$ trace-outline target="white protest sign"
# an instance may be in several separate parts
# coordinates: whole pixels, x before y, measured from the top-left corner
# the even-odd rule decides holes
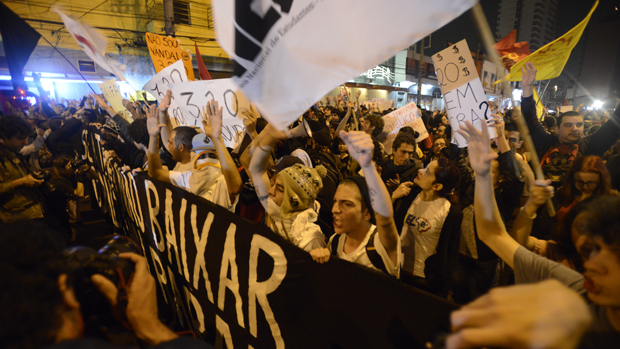
[[[392,144],[398,133],[402,127],[409,126],[413,128],[420,135],[416,138],[416,142],[419,142],[427,138],[429,135],[419,114],[419,111],[415,103],[410,103],[382,117],[385,123],[383,132],[388,134],[387,138],[383,143],[385,147],[385,151],[390,155],[392,152]]]
[[[219,107],[223,108],[222,123],[222,136],[227,147],[233,147],[235,144],[235,134],[240,131],[244,132],[243,117],[240,111],[249,109],[249,101],[236,85],[231,79],[219,79],[215,80],[207,80],[182,83],[177,83],[168,85],[172,91],[178,106],[171,112],[182,116],[185,125],[200,127],[204,132],[201,115],[204,107],[213,99],[218,103]]]
[[[180,60],[162,70],[144,85],[142,89],[148,92],[156,98],[159,103],[165,96],[169,84],[176,83],[188,82],[189,80],[185,72],[185,68],[182,60]]]
[[[351,0],[329,1],[306,0],[284,1],[235,1],[231,6],[231,0],[211,0],[218,43],[234,61],[234,80],[274,127],[282,130],[297,119],[311,106],[335,87],[367,71],[451,21],[476,4],[477,0],[445,0],[423,1],[399,0]],[[383,35],[386,27],[399,35]],[[379,9],[399,9],[386,15]],[[425,14],[412,20],[412,14]],[[368,49],[370,41],[373,49]],[[350,15],[353,8],[355,15]]]
[[[133,117],[131,113],[124,107],[122,101],[123,97],[117,84],[115,79],[110,79],[98,85],[106,99],[110,105],[113,110],[129,122],[133,122]]]
[[[471,122],[477,129],[481,130],[481,123],[491,119],[491,110],[477,72],[467,42],[463,40],[432,56],[438,80],[444,99],[445,106],[453,132],[452,143],[461,148],[467,147],[467,143],[463,137],[456,132],[467,121]],[[490,138],[496,138],[496,133],[494,127],[489,127]]]
[[[159,104],[165,96],[166,92],[169,88],[169,84],[188,82],[189,80],[185,70],[183,60],[178,60],[178,61],[167,67],[162,70],[144,85],[142,89],[148,92],[156,98]],[[175,100],[173,95],[168,112],[168,114],[174,127],[181,125],[186,125],[185,121],[180,112],[179,105]]]

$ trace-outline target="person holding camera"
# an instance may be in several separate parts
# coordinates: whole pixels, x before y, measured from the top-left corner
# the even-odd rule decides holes
[[[18,151],[27,144],[27,138],[31,133],[31,126],[23,119],[14,115],[0,116],[0,221],[7,223],[22,219],[43,219],[43,213],[36,189],[44,181],[34,177],[29,171],[27,163],[17,155]]]
[[[82,160],[75,160],[65,155],[60,155],[54,161],[49,180],[43,185],[43,191],[46,202],[46,219],[49,226],[70,236],[72,241],[75,240],[73,225],[80,221],[75,191],[77,187],[78,178],[85,174],[93,178],[97,178],[97,173]]]
[[[70,263],[70,251],[64,251],[61,245],[40,223],[26,220],[6,225],[0,237],[0,247],[4,252],[0,256],[0,286],[3,290],[3,295],[0,299],[0,307],[4,310],[0,314],[0,342],[4,348],[115,348],[115,344],[96,338],[94,334],[85,332],[85,321],[90,314],[83,313],[84,287],[91,287],[101,294],[113,309],[118,309],[127,325],[141,344],[163,348],[209,348],[210,346],[193,338],[180,337],[162,323],[158,316],[155,279],[148,272],[146,259],[135,253],[121,253],[116,257],[107,259],[108,263],[98,263],[110,268],[124,264],[131,274],[127,285],[120,285],[111,281],[110,275],[102,276],[107,271],[95,268],[100,274],[90,275],[83,261],[77,266]],[[132,249],[122,248],[116,239],[105,247],[114,249],[113,254]],[[102,248],[93,260],[103,261]],[[104,316],[103,312],[110,310],[102,306],[96,315]],[[85,273],[88,277],[87,284],[79,280]]]

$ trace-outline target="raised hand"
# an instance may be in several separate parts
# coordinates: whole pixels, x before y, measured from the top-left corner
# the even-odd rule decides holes
[[[496,128],[497,135],[503,137],[505,133],[505,123],[502,116],[498,114],[492,114],[495,130]]]
[[[204,129],[206,135],[210,137],[213,142],[217,139],[221,137],[222,123],[222,117],[223,107],[219,107],[218,103],[213,99],[206,104],[208,105],[203,107],[203,112],[201,113],[202,121]]]
[[[476,175],[481,176],[485,176],[489,174],[492,161],[499,156],[491,150],[488,130],[486,122],[482,122],[482,132],[478,131],[468,120],[465,125],[460,128],[457,132],[467,141],[470,161],[470,164]]]
[[[539,70],[535,69],[533,64],[530,60],[530,62],[526,62],[524,66],[521,68],[522,76],[522,82],[524,86],[531,86],[533,85],[536,78],[536,74]]]
[[[359,90],[357,91],[355,96],[358,101],[359,99],[359,98],[361,95],[361,90]]]
[[[159,104],[159,111],[161,112],[165,112],[170,106],[171,101],[172,97],[172,93],[171,90],[167,90],[165,96]]]
[[[149,135],[153,137],[157,137],[159,135],[160,131],[160,125],[157,110],[157,108],[154,104],[150,106],[149,111],[147,114],[147,127]]]
[[[352,158],[356,160],[360,165],[363,168],[370,166],[372,162],[372,158],[374,149],[374,145],[371,136],[361,131],[352,131],[350,132],[340,131],[340,137],[344,142]]]
[[[256,128],[257,120],[261,117],[254,105],[253,103],[250,103],[250,110],[246,110],[242,111],[242,114],[247,117],[245,118],[244,118],[243,122],[246,129],[246,132],[252,136],[252,137],[256,136]]]

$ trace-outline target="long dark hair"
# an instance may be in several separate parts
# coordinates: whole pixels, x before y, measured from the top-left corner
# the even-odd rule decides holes
[[[571,263],[577,272],[584,273],[583,258],[576,248],[572,239],[572,232],[573,224],[578,215],[586,210],[591,204],[597,196],[595,197],[591,197],[578,203],[566,214],[564,218],[554,231],[554,240],[557,241],[559,247],[562,253]]]
[[[438,193],[439,196],[447,199],[454,203],[458,203],[458,198],[454,194],[454,190],[460,182],[460,173],[458,168],[455,163],[446,158],[440,158],[436,160],[438,164],[437,168],[434,174],[435,176],[435,182],[442,184],[442,189]]]

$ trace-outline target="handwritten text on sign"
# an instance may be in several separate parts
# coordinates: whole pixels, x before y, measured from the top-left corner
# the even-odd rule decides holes
[[[178,61],[167,67],[162,70],[144,85],[143,90],[147,91],[156,98],[160,103],[165,96],[170,84],[188,82],[189,80],[184,68],[181,60]],[[186,124],[181,114],[178,103],[173,96],[168,109],[168,114],[171,118],[172,126],[185,125]]]
[[[387,138],[383,143],[385,147],[385,151],[390,155],[392,152],[392,144],[398,133],[402,127],[409,126],[413,128],[420,135],[416,138],[416,142],[420,142],[428,137],[428,133],[420,116],[419,111],[415,103],[410,103],[405,106],[398,109],[384,116],[383,119],[385,123],[384,132],[388,134]]]
[[[117,84],[115,79],[110,79],[98,85],[106,99],[110,104],[113,110],[129,122],[132,122],[133,120],[132,114],[124,107],[122,101],[123,97]]]
[[[233,147],[235,143],[235,134],[239,131],[244,131],[243,118],[240,111],[249,109],[249,101],[237,87],[231,79],[219,79],[215,80],[200,81],[170,84],[169,86],[178,105],[178,109],[172,110],[173,114],[180,114],[184,120],[185,125],[203,128],[201,114],[207,103],[214,99],[223,110],[222,121],[222,136],[227,147]]]
[[[150,33],[146,33],[146,39],[150,54],[157,73],[158,73],[178,60],[182,60],[184,65],[186,75],[188,76],[190,81],[194,81],[194,75],[191,54],[187,51],[180,47],[179,40],[174,38]]]
[[[491,116],[488,102],[466,41],[462,40],[458,43],[447,48],[432,57],[436,69],[437,79],[444,97],[444,101],[452,129],[456,131],[467,121],[471,122],[477,129],[481,130],[481,122],[489,120]],[[468,144],[461,135],[455,132],[451,142],[462,148]],[[491,138],[496,137],[495,128],[488,128]]]

